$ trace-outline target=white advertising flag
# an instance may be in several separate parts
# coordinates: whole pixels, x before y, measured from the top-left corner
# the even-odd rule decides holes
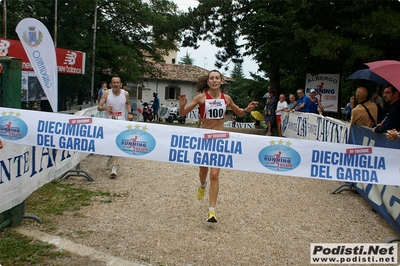
[[[16,31],[28,57],[36,75],[51,105],[53,112],[58,112],[58,76],[57,68],[56,53],[52,37],[44,24],[37,20],[32,18],[27,18],[20,21],[16,28]]]

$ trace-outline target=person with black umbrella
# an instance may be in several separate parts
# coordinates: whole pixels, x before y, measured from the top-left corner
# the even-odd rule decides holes
[[[355,97],[358,104],[352,109],[350,123],[360,126],[366,126],[372,128],[377,123],[378,115],[378,107],[375,103],[368,101],[368,90],[364,87],[359,87],[356,91],[356,95]]]

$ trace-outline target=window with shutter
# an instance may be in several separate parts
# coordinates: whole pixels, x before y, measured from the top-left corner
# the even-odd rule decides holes
[[[138,100],[142,100],[142,91],[143,87],[141,86],[139,86],[138,89]]]
[[[165,99],[168,100],[177,100],[179,95],[180,95],[181,88],[180,87],[176,87],[168,86],[170,87],[165,87]]]

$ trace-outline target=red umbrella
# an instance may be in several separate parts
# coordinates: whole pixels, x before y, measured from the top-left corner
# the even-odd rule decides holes
[[[368,63],[364,63],[369,67],[371,71],[380,76],[384,79],[390,83],[400,91],[400,61],[390,60],[384,60],[380,61],[377,61]]]

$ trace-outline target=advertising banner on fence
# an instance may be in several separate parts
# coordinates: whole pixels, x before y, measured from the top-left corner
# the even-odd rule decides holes
[[[52,37],[45,26],[38,20],[31,18],[27,18],[20,21],[16,27],[16,31],[28,57],[31,64],[52,108],[53,112],[58,112],[58,75],[55,49]]]
[[[56,52],[58,73],[65,74],[85,74],[85,66],[86,54],[83,52],[69,49],[65,49],[56,47]],[[23,47],[21,41],[8,39],[0,38],[0,52],[7,56],[11,57],[22,58],[22,71],[33,71],[33,68]]]
[[[24,145],[8,145],[6,143],[0,153],[0,213],[1,213],[23,202],[32,192],[76,166],[82,160],[89,154],[65,150],[47,148]]]
[[[321,102],[323,107],[326,112],[337,112],[338,106],[339,92],[340,74],[321,74],[315,75],[307,74],[306,77],[305,90],[305,94],[308,96],[311,89],[316,89],[316,96]]]
[[[360,195],[373,207],[375,211],[379,213],[397,232],[400,232],[400,187],[396,186],[379,185],[375,184],[356,183],[355,187]],[[349,142],[353,144],[381,147],[390,147],[393,149],[400,149],[400,141],[389,141],[384,134],[377,134],[372,132],[370,128],[353,125],[351,128]],[[399,175],[394,175],[392,179],[398,179]],[[388,156],[392,156],[392,154],[388,152]]]
[[[16,109],[8,108],[0,108],[0,138],[5,142],[37,146],[46,149],[62,149],[81,152],[92,153],[191,165],[223,168],[235,170],[259,172],[263,173],[337,181],[395,185],[400,185],[399,172],[398,159],[400,151],[395,149],[389,151],[392,156],[387,156],[389,149],[382,148],[319,142],[301,139],[284,138],[242,134],[231,132],[223,132],[198,128],[193,128],[170,126],[153,123],[145,123],[126,121],[117,121],[103,118],[74,116],[62,114],[48,113]]]
[[[347,143],[349,136],[350,127],[350,123],[349,123],[332,118],[314,114],[297,112],[292,113],[285,112],[282,118],[282,128],[283,136],[291,138],[314,140],[325,142],[340,143]]]

